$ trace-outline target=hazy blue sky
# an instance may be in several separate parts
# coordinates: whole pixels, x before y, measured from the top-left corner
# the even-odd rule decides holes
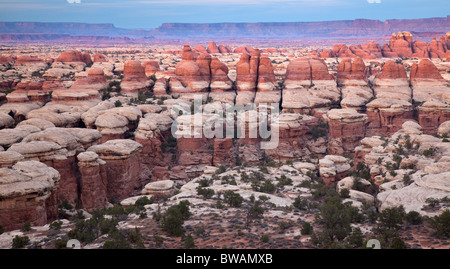
[[[129,28],[154,28],[165,22],[211,23],[218,22],[287,22],[341,20],[360,18],[377,19],[381,20],[438,17],[444,17],[450,14],[450,0],[444,0],[121,0],[0,0],[0,21],[25,21],[60,22],[113,23],[116,27]]]

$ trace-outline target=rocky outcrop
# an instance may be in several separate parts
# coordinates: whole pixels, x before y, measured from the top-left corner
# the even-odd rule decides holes
[[[90,210],[98,208],[102,208],[108,204],[107,193],[107,179],[106,162],[100,159],[98,155],[94,152],[89,151],[81,153],[77,156],[78,162],[78,166],[80,173],[80,198],[82,206],[85,210]]]
[[[106,162],[107,194],[108,200],[112,200],[119,201],[134,195],[139,190],[143,187],[140,176],[140,165],[139,156],[142,149],[142,145],[132,140],[110,140],[105,143],[91,147],[87,150],[97,153],[100,158]]]
[[[354,152],[355,147],[359,145],[360,140],[364,138],[366,134],[366,125],[367,115],[358,113],[355,109],[332,109],[326,115],[329,125],[329,129],[328,154],[341,155],[345,153]]]
[[[228,67],[217,58],[213,56],[211,63],[211,82],[210,89],[211,91],[209,95],[214,102],[231,103],[235,103],[234,102],[236,95],[234,91],[232,82],[228,76],[229,71]]]
[[[399,130],[404,122],[413,118],[412,97],[412,91],[410,87],[406,72],[402,64],[391,61],[387,61],[382,68],[382,72],[376,75],[373,81],[373,87],[376,99],[371,102],[367,105],[368,124],[367,135],[371,136],[378,135],[390,135]]]
[[[322,155],[326,153],[326,143],[323,137],[314,139],[312,133],[312,128],[316,128],[320,121],[315,117],[293,113],[281,113],[278,120],[279,126],[279,134],[278,132],[279,139],[278,146],[273,149],[266,149],[265,154],[275,160],[281,161],[294,160],[304,158],[308,158],[311,154]]]
[[[20,126],[13,129],[4,129],[0,130],[0,146],[1,146],[6,149],[13,145],[13,144],[21,142],[24,138],[32,133],[35,133],[40,131],[40,129],[34,126]]]
[[[183,50],[182,61],[176,65],[175,74],[177,76],[170,78],[170,90],[173,95],[189,99],[193,99],[193,95],[202,95],[204,100],[206,101],[207,93],[209,90],[211,79],[210,64],[212,59],[209,54],[204,54],[198,55],[192,51],[190,47],[186,45]]]
[[[96,130],[69,128],[48,128],[43,131],[37,132],[29,135],[24,138],[21,143],[14,144],[7,150],[20,153],[26,160],[38,160],[57,170],[61,176],[61,184],[56,195],[60,201],[67,201],[74,205],[79,198],[79,171],[77,166],[76,155],[89,147],[98,143],[101,137],[100,133]]]
[[[93,60],[94,58],[93,62],[96,63],[104,62],[108,62],[108,60],[107,60],[105,55],[101,53],[97,53],[96,55],[95,53]]]
[[[18,162],[23,160],[24,158],[21,154],[13,151],[6,151],[0,150],[0,168],[5,168],[10,167],[14,165]]]
[[[447,157],[450,151],[450,146],[440,138],[424,134],[421,126],[414,121],[408,121],[403,124],[401,129],[390,137],[369,137],[362,140],[362,146],[356,150],[364,153],[362,157],[354,161],[361,161],[369,167],[371,179],[379,186],[380,193],[376,196],[379,210],[402,205],[407,212],[414,210],[424,215],[432,216],[441,213],[445,208],[427,208],[427,198],[440,199],[449,195],[448,180],[450,161]]]
[[[125,107],[115,107],[110,109],[98,111],[98,115],[95,120],[95,126],[100,132],[102,136],[102,142],[114,139],[124,139],[129,137],[130,135],[136,128],[138,126],[139,120],[142,116],[142,112],[137,107],[131,106]]]
[[[90,55],[87,52],[83,53],[79,51],[73,50],[68,50],[70,51],[65,51],[55,60],[58,62],[62,62],[68,64],[73,64],[77,65],[81,64],[85,65],[92,64],[92,60]]]
[[[150,77],[156,74],[156,72],[160,71],[160,66],[158,61],[146,61],[143,63],[144,69],[145,67],[145,72],[146,76]]]
[[[177,129],[175,133],[175,137],[177,140],[177,164],[186,167],[195,167],[200,169],[203,167],[212,165],[213,158],[214,142],[213,138],[207,138],[203,133],[203,127],[211,116],[203,113],[201,121],[196,121],[194,115],[183,115],[176,118]],[[195,172],[190,174],[188,173],[191,178],[199,175]]]
[[[56,101],[74,101],[94,99],[99,99],[99,95],[100,91],[108,86],[106,78],[102,69],[98,68],[91,68],[88,72],[87,77],[75,81],[73,85],[68,89],[60,89],[53,91],[52,98]]]
[[[206,50],[208,51],[206,52],[213,54],[220,53],[219,49],[214,41],[210,41],[208,46]]]
[[[442,77],[434,64],[429,59],[423,59],[417,64],[412,64],[410,79],[413,92],[413,99],[417,106],[419,124],[424,128],[424,132],[428,134],[435,134],[439,125],[450,119],[450,102],[449,85]]]
[[[410,57],[413,55],[412,46],[413,38],[411,33],[407,32],[400,32],[396,34],[392,34],[391,40],[389,41],[389,45],[390,49],[400,57]]]
[[[85,126],[90,129],[95,128],[95,122],[98,116],[100,111],[111,109],[115,107],[114,103],[110,100],[105,100],[90,108],[80,116]]]
[[[142,191],[142,195],[150,195],[160,197],[166,196],[166,197],[171,195],[174,191],[175,185],[173,181],[171,180],[161,180],[163,181],[158,181],[147,184]]]
[[[411,176],[413,183],[410,185],[402,187],[397,187],[397,190],[389,189],[387,185],[386,190],[377,195],[380,211],[384,210],[388,208],[395,207],[401,205],[404,207],[406,212],[413,211],[419,212],[422,215],[434,216],[442,213],[444,209],[433,211],[426,210],[424,206],[427,204],[427,199],[441,199],[450,196],[450,190],[448,186],[448,179],[450,176],[450,172],[447,172],[436,174],[427,175],[427,174],[419,172]]]
[[[92,99],[85,101],[74,101],[52,102],[47,104],[43,107],[31,111],[26,115],[26,119],[44,119],[52,123],[58,127],[79,127],[81,123],[81,115],[85,112],[90,108],[96,105],[100,101],[97,99]]]
[[[161,135],[161,131],[158,127],[157,119],[153,118],[141,118],[140,120],[134,136],[136,141],[142,145],[142,150],[140,160],[142,164],[146,165],[147,168],[151,170],[155,166],[165,166],[164,157],[162,151],[162,142],[164,139]]]
[[[150,89],[155,83],[147,77],[146,74],[145,69],[138,60],[130,60],[125,62],[124,69],[123,73],[124,77],[120,85],[121,87],[121,92],[122,92],[131,96],[137,96],[138,91],[146,91]]]
[[[0,129],[9,128],[13,126],[14,126],[15,122],[13,118],[7,113],[1,112],[0,115]]]
[[[159,78],[155,83],[153,90],[154,95],[159,97],[160,96],[168,96],[168,91],[167,93],[169,86],[169,82],[167,78]]]
[[[0,195],[2,198],[0,202],[0,225],[3,227],[4,231],[8,231],[21,228],[27,222],[34,226],[42,226],[53,220],[57,213],[57,201],[53,193],[57,191],[60,179],[60,175],[56,170],[36,161],[27,161],[23,162],[19,162],[8,168],[0,168]]]
[[[53,123],[44,119],[34,118],[26,120],[20,122],[17,126],[18,127],[26,125],[31,125],[37,127],[42,131],[49,128],[53,128],[56,127]]]
[[[43,81],[25,81],[19,82],[16,86],[16,90],[6,96],[8,102],[13,103],[36,102],[42,102],[49,98],[49,93],[43,90]]]
[[[342,179],[347,176],[349,171],[350,171],[351,167],[347,158],[340,156],[332,155],[328,155],[319,160],[319,173],[322,178],[326,184],[332,184]]]
[[[285,81],[284,85],[282,106],[284,110],[307,114],[315,116],[319,116],[327,112],[330,108],[338,103],[340,99],[340,93],[337,87],[336,82],[333,77],[328,72],[327,66],[323,60],[316,58],[300,58],[290,62],[287,68]]]
[[[366,73],[366,67],[364,61],[360,58],[348,59],[350,58],[345,58],[338,64],[337,77],[337,82],[341,89],[342,93],[342,97],[341,104],[342,108],[350,108],[358,110],[361,110],[365,105],[373,96],[373,92],[369,86],[365,73]]]
[[[261,56],[259,64],[258,71],[257,91],[254,102],[257,105],[261,103],[269,104],[273,103],[280,104],[281,96],[281,92],[274,73],[274,69],[271,61],[267,54]]]
[[[250,55],[246,53],[242,53],[239,61],[236,65],[236,88],[237,92],[236,103],[239,104],[247,104],[253,102],[255,95],[257,83],[258,71],[259,64],[260,58],[260,50],[256,50]]]

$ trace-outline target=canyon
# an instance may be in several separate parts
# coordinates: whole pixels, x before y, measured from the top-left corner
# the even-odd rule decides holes
[[[447,138],[450,133],[450,32],[426,42],[415,40],[414,34],[400,30],[385,44],[371,42],[360,45],[345,45],[297,47],[241,46],[211,41],[202,45],[124,45],[110,46],[20,45],[1,47],[0,64],[0,224],[5,232],[0,238],[0,246],[8,247],[12,235],[26,223],[39,228],[62,218],[65,228],[74,225],[66,215],[77,214],[62,207],[74,208],[88,215],[99,209],[116,206],[131,207],[140,198],[165,199],[164,210],[182,200],[189,201],[194,211],[188,227],[211,222],[211,234],[222,232],[214,222],[222,213],[230,227],[246,213],[236,208],[223,211],[215,205],[221,198],[202,198],[197,189],[205,183],[216,193],[234,192],[250,205],[251,198],[259,197],[268,209],[266,227],[277,226],[277,218],[301,224],[314,221],[314,208],[299,217],[297,211],[282,212],[293,205],[297,197],[312,199],[314,192],[309,184],[315,184],[320,178],[328,188],[349,191],[348,202],[361,209],[366,206],[380,212],[401,204],[407,212],[414,211],[431,218],[447,210],[447,204],[433,211],[427,208],[427,198],[444,199],[450,194],[448,189],[450,145]],[[227,105],[266,104],[273,104],[280,110],[278,135],[278,147],[264,150],[261,145],[267,138],[248,136],[259,128],[258,114],[232,112],[233,128],[245,127],[245,136],[220,137],[192,136],[200,128],[214,122]],[[397,27],[396,22],[356,21],[335,22],[328,35],[360,35],[357,25],[372,25],[381,29],[370,33],[383,35]],[[286,246],[311,248],[311,238],[296,227],[284,238]],[[159,229],[156,223],[132,214],[122,225],[139,226],[151,234]],[[409,21],[420,26],[422,31],[441,30],[435,26],[448,18],[426,21]],[[215,240],[202,238],[202,246],[216,248],[229,243],[230,237]],[[159,203],[145,205],[145,213],[150,216],[162,209]],[[176,33],[184,29],[183,25],[164,25],[157,30],[161,33],[169,28]],[[254,226],[243,241],[252,240],[261,227]],[[299,27],[294,24],[262,25],[266,29],[273,27]],[[264,192],[269,183],[279,187],[272,193]],[[208,33],[213,27],[187,28]],[[202,109],[201,122],[194,116],[199,105]],[[361,184],[359,174],[363,169],[368,175]],[[416,247],[431,247],[413,238]],[[110,24],[99,30],[116,31]],[[258,184],[249,182],[247,175],[259,180]],[[99,248],[101,241],[84,247]],[[27,29],[44,29],[30,23]],[[293,183],[282,185],[287,176]],[[39,244],[41,233],[32,238]],[[441,241],[432,247],[446,246]],[[259,113],[271,109],[259,107]]]

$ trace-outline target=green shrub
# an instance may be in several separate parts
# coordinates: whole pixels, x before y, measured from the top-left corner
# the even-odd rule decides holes
[[[224,201],[232,207],[236,207],[237,208],[241,207],[243,201],[243,197],[241,195],[230,190],[229,191],[225,191],[224,196]]]
[[[55,249],[67,249],[67,242],[69,241],[61,239],[57,239],[56,241],[55,239]]]
[[[29,244],[30,240],[28,236],[22,236],[16,235],[13,239],[12,244],[12,248],[15,249],[19,249],[23,248],[27,245]]]
[[[60,208],[68,210],[72,210],[73,208],[73,206],[66,200],[62,201],[59,205],[59,209]]]
[[[212,180],[204,179],[200,180],[199,179],[198,183],[200,187],[204,187],[202,188],[208,187],[212,184]]]
[[[271,194],[275,192],[276,190],[276,186],[269,180],[264,180],[263,184],[259,187],[258,191],[265,193]]]
[[[172,236],[181,236],[185,233],[182,226],[184,221],[188,219],[190,215],[189,208],[189,201],[182,201],[177,205],[171,206],[166,212],[162,218],[161,229],[167,233]]]
[[[50,229],[59,230],[61,229],[63,222],[61,221],[55,221],[51,223],[49,227]]]
[[[114,105],[116,106],[114,107],[122,107],[122,102],[119,100],[117,100]]]
[[[308,208],[308,204],[309,204],[307,199],[301,198],[299,195],[294,201],[293,206],[298,209],[301,210],[307,210]]]
[[[405,216],[405,220],[410,224],[415,225],[419,225],[423,223],[423,219],[421,215],[416,211],[409,211]]]
[[[155,234],[153,237],[153,238],[155,242],[156,247],[160,247],[162,246],[164,242],[164,238],[160,236]]]
[[[447,208],[444,212],[437,216],[430,218],[429,222],[432,229],[434,230],[433,235],[438,237],[441,238],[449,238],[450,236],[450,212]]]
[[[190,233],[189,235],[187,235],[184,241],[184,249],[191,249],[195,248],[195,244],[194,239]]]
[[[292,181],[293,182],[291,178],[288,178],[284,175],[282,175],[278,181],[278,186],[283,186],[292,185]]]
[[[31,223],[29,222],[25,222],[22,227],[21,230],[21,231],[26,232],[32,231],[31,230]]]
[[[136,199],[135,206],[138,207],[144,207],[144,206],[149,204],[153,204],[153,198],[150,199],[146,196],[144,196],[142,197],[137,200]]]
[[[311,235],[313,231],[313,229],[312,225],[308,222],[304,222],[302,225],[301,234],[304,235]]]
[[[431,147],[428,149],[423,151],[423,156],[428,157],[436,156],[434,155],[437,153],[437,149],[432,147]]]
[[[264,210],[264,208],[260,206],[260,204],[259,202],[255,202],[252,207],[251,206],[249,210],[248,217],[250,219],[259,219],[263,218]]]
[[[224,166],[220,166],[215,172],[216,175],[224,173],[226,171],[226,167]]]
[[[342,189],[340,192],[340,197],[344,199],[349,198],[350,198],[350,190],[346,189]]]
[[[260,237],[260,241],[264,243],[268,243],[270,239],[269,235],[265,234]]]
[[[403,240],[398,237],[394,237],[396,238],[393,238],[390,246],[391,249],[407,249],[407,246]]]
[[[207,188],[203,188],[199,186],[195,189],[197,190],[197,194],[203,196],[204,199],[209,199],[213,197],[215,193],[214,190]]]

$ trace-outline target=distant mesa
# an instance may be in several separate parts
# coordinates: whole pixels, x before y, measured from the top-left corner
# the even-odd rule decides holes
[[[371,38],[388,36],[392,34],[404,31],[415,32],[427,32],[446,33],[450,27],[450,16],[444,17],[417,19],[396,19],[384,21],[363,19],[335,21],[311,22],[275,22],[253,23],[165,23],[155,29],[126,29],[118,28],[111,24],[63,23],[17,22],[0,22],[0,41],[7,42],[31,42],[36,41],[73,42],[144,42],[156,39],[178,40],[182,38],[188,39],[193,38],[208,40],[217,38],[254,39],[268,39],[297,40],[314,39]],[[218,51],[224,54],[224,49],[211,43],[208,47],[212,54]]]

